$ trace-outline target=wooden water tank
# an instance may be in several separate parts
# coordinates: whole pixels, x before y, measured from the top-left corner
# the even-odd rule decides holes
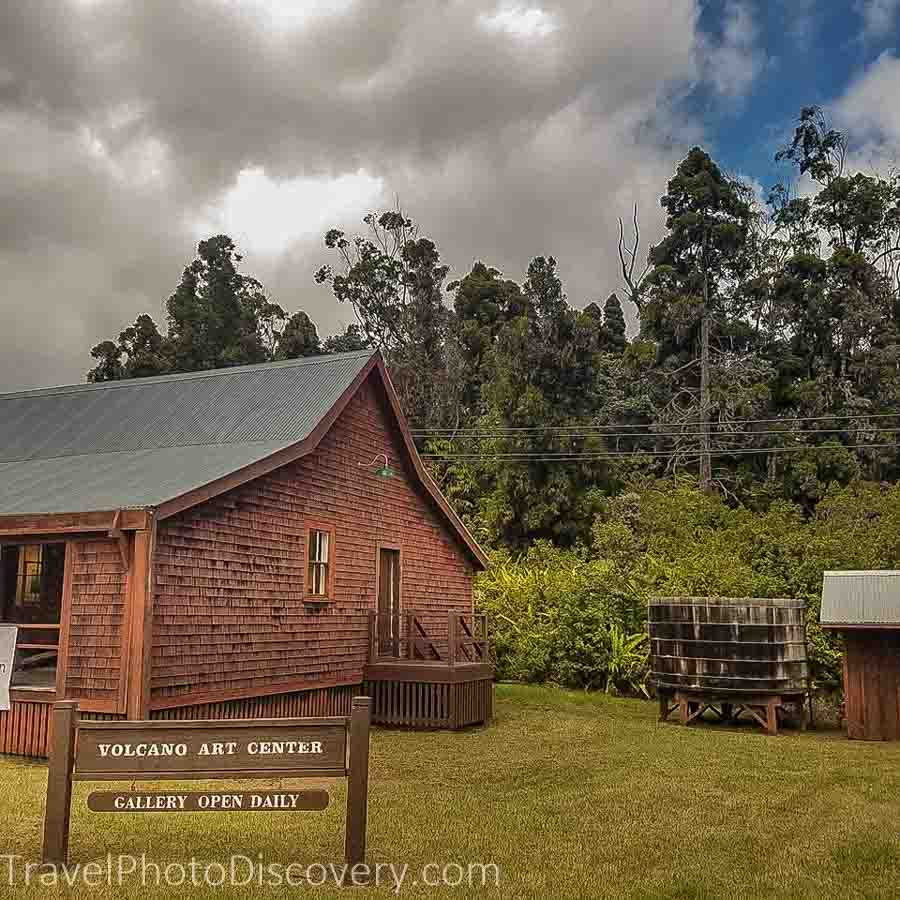
[[[651,599],[648,614],[651,645],[651,679],[662,694],[678,691],[724,695],[780,695],[803,694],[807,688],[808,671],[806,645],[805,605],[803,601],[780,599],[725,599],[679,597]]]

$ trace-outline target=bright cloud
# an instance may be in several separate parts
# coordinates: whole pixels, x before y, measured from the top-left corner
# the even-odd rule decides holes
[[[331,225],[349,218],[358,219],[381,201],[384,188],[383,179],[372,177],[362,170],[334,178],[318,178],[304,177],[281,181],[270,178],[263,168],[248,168],[238,174],[235,185],[224,195],[220,204],[209,210],[206,218],[193,227],[198,238],[217,232],[227,233],[236,239],[239,245],[259,253],[280,254],[300,239],[318,237]]]
[[[886,51],[850,86],[834,108],[840,126],[851,131],[856,143],[864,141],[871,146],[880,145],[889,153],[895,154],[900,146],[900,108],[895,101],[900,89],[900,59],[892,53]]]
[[[239,9],[246,9],[260,14],[276,27],[287,29],[300,27],[317,18],[339,15],[347,11],[356,0],[221,0],[219,1]]]
[[[752,9],[748,4],[734,1],[726,5],[721,43],[705,47],[705,64],[706,76],[716,91],[724,97],[735,98],[744,95],[766,65],[766,55],[758,45],[759,27]]]
[[[559,26],[554,17],[544,10],[538,7],[526,7],[519,5],[507,5],[499,8],[490,14],[483,14],[479,16],[479,22],[488,30],[505,32],[519,38],[543,38],[557,30]]]
[[[675,163],[691,143],[703,140],[700,122],[676,102],[699,81],[728,102],[754,78],[760,63],[755,19],[745,6],[733,2],[708,34],[701,31],[700,0],[421,0],[179,0],[178,4],[135,0],[1,0],[0,13],[0,268],[10,301],[0,316],[0,389],[79,380],[90,364],[89,348],[147,312],[164,320],[163,305],[201,237],[227,231],[247,255],[246,267],[289,312],[305,309],[325,335],[338,329],[349,314],[311,274],[331,257],[321,239],[330,226],[356,232],[364,213],[401,203],[435,242],[456,277],[481,258],[520,280],[532,255],[554,253],[574,305],[602,298],[619,284],[615,218],[639,203],[643,239],[658,239],[663,222],[658,197]],[[41,339],[49,323],[64,323],[55,347]]]

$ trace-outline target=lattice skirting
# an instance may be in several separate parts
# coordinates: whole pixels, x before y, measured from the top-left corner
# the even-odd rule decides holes
[[[0,754],[7,754],[37,758],[47,757],[52,704],[47,702],[35,702],[12,700],[10,710],[0,712]]]
[[[261,697],[185,706],[151,712],[150,718],[160,720],[274,718],[319,716],[349,716],[352,697],[361,694],[361,687],[352,685],[316,689]],[[46,758],[49,752],[52,703],[13,700],[9,711],[0,713],[0,754],[34,758]],[[115,720],[125,718],[121,715],[85,712],[83,718],[95,720]]]
[[[151,712],[150,718],[159,720],[275,718],[349,715],[352,697],[363,691],[373,697],[373,722],[383,725],[428,729],[454,729],[491,722],[493,715],[494,684],[490,679],[452,684],[378,681],[361,686],[337,686],[254,698],[190,705]],[[45,759],[49,750],[52,703],[13,700],[9,711],[0,713],[0,754]],[[124,718],[113,714],[83,713],[84,718],[110,720]]]
[[[294,717],[349,716],[352,698],[360,694],[361,688],[357,684],[313,689],[303,691],[259,697],[184,706],[152,711],[149,718],[160,720],[279,718]]]
[[[490,678],[468,682],[450,683],[402,682],[388,680],[367,682],[364,689],[373,701],[373,722],[380,725],[427,729],[456,729],[490,722],[493,717],[494,684]]]

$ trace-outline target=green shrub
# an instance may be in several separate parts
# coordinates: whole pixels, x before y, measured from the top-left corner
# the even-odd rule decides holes
[[[639,693],[649,697],[646,682],[648,671],[649,637],[644,631],[628,635],[614,624],[607,629],[608,653],[606,664],[606,693]]]
[[[590,559],[584,549],[560,550],[545,542],[538,542],[523,556],[516,559],[506,554],[496,555],[494,566],[476,581],[476,600],[479,610],[490,615],[500,678],[533,682],[552,682],[571,687],[605,689],[609,682],[609,669],[614,647],[611,636],[644,628],[644,601],[629,594],[628,589],[617,582],[613,566],[604,560]],[[646,653],[642,671],[632,658],[612,682],[615,689],[626,690],[631,682],[635,692],[646,671]]]
[[[841,646],[839,637],[818,627],[822,575],[828,569],[900,567],[900,488],[860,483],[829,489],[812,518],[792,503],[777,501],[762,509],[729,506],[720,496],[702,493],[692,481],[664,482],[645,481],[604,502],[593,527],[593,548],[559,549],[540,541],[518,558],[504,551],[495,556],[495,566],[476,580],[476,603],[492,620],[501,678],[630,693],[640,693],[647,669],[646,604],[651,596],[786,597],[807,601],[808,649],[814,687],[823,693],[841,690]]]

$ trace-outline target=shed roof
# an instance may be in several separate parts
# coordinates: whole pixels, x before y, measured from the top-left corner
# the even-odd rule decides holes
[[[823,626],[874,626],[891,627],[900,626],[900,570],[848,570],[844,571],[828,571],[824,573],[820,621]]]

